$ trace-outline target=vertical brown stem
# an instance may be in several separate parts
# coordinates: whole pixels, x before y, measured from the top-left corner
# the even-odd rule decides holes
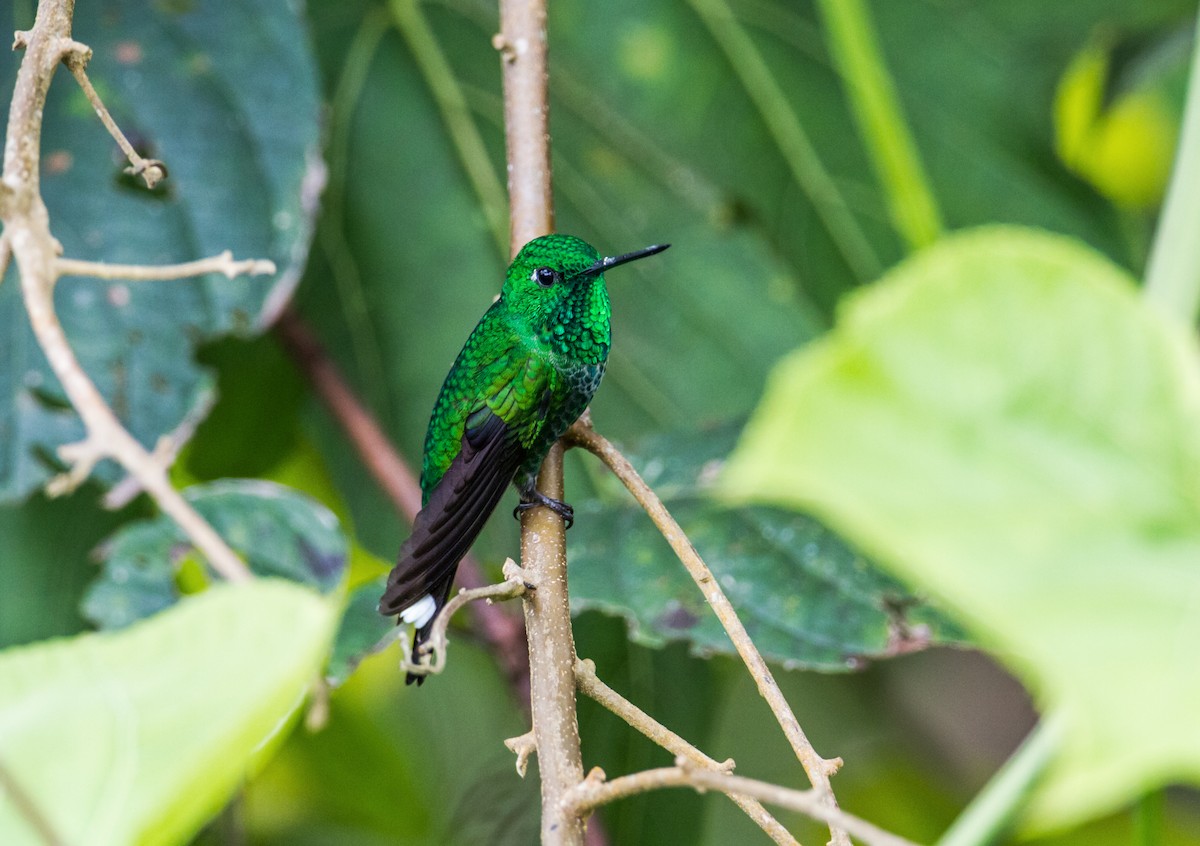
[[[522,522],[521,560],[536,589],[525,595],[524,607],[531,671],[531,706],[542,794],[542,844],[582,844],[585,831],[581,817],[563,811],[562,796],[584,778],[576,713],[574,666],[576,660],[568,598],[565,533],[561,518],[549,509],[539,508],[526,512]],[[554,498],[563,497],[562,444],[555,445],[544,463],[538,481],[539,490]]]
[[[562,798],[567,791],[582,780],[583,772],[576,712],[574,666],[576,661],[568,600],[564,524],[559,516],[542,507],[525,512],[522,521],[522,564],[537,590],[525,595],[524,607],[530,657],[532,718],[541,782],[543,844],[583,844],[584,826],[581,817],[564,811]],[[523,244],[554,229],[550,168],[547,81],[546,0],[500,0],[501,32],[497,42],[502,58],[509,188],[511,252],[515,255]],[[562,499],[562,446],[555,446],[548,456],[539,475],[539,489],[550,497]]]
[[[500,50],[502,61],[510,217],[510,237],[513,256],[528,240],[553,231],[554,223],[550,159],[547,80],[546,0],[500,0],[501,31],[497,44]]]

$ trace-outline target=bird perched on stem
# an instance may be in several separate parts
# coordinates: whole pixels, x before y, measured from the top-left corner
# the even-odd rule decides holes
[[[612,267],[661,252],[670,245],[657,245],[615,257],[602,258],[591,245],[571,235],[551,234],[527,242],[510,265],[501,294],[472,331],[445,380],[433,410],[425,441],[421,479],[423,502],[411,535],[402,545],[379,606],[380,613],[416,627],[411,660],[419,662],[419,648],[429,636],[437,612],[448,600],[456,569],[511,481],[518,488],[520,501],[514,513],[540,505],[553,509],[570,525],[574,516],[570,505],[540,493],[535,486],[540,465],[551,447],[588,406],[603,376],[610,347],[610,305],[603,274]],[[423,676],[408,673],[407,682],[423,682]]]

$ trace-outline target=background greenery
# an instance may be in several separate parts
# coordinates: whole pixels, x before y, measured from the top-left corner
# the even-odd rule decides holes
[[[296,487],[337,513],[350,544],[303,537],[266,567],[340,574],[347,559],[350,584],[369,581],[386,567],[406,531],[262,323],[302,271],[295,300],[403,452],[415,460],[433,396],[463,337],[496,292],[503,270],[503,139],[494,6],[473,0],[380,3],[314,0],[302,14],[283,4],[159,4],[144,18],[128,3],[81,4],[75,36],[97,49],[91,71],[118,119],[172,168],[165,192],[152,195],[122,181],[101,130],[63,77],[47,110],[45,188],[57,234],[71,256],[165,262],[225,249],[274,257],[285,271],[274,283],[210,280],[87,298],[95,283],[66,281],[56,298],[74,343],[132,428],[147,444],[214,403],[175,470],[179,484],[252,477]],[[920,842],[935,839],[1031,727],[1035,715],[1023,688],[979,653],[947,648],[871,662],[889,651],[889,610],[899,606],[934,640],[962,641],[965,633],[807,516],[714,505],[704,482],[733,442],[779,358],[827,332],[840,302],[909,252],[830,51],[817,7],[774,0],[551,3],[552,121],[558,224],[612,253],[669,240],[673,250],[611,279],[616,339],[609,374],[593,408],[597,428],[626,447],[696,534],[766,652],[783,663],[858,673],[781,672],[781,683],[818,750],[848,761],[834,783],[844,807]],[[904,0],[869,4],[884,59],[946,228],[1018,223],[1076,237],[1137,277],[1143,269],[1181,104],[1194,2]],[[205,843],[531,843],[537,826],[537,784],[515,780],[502,740],[527,728],[495,665],[465,634],[456,637],[450,671],[419,689],[403,687],[394,650],[368,659],[332,696],[324,730],[296,729],[199,840]],[[80,433],[32,345],[11,274],[0,290],[0,386],[13,400],[0,415],[1,538],[0,645],[23,644],[119,621],[119,611],[165,607],[206,581],[158,579],[178,543],[139,500],[115,514],[98,509],[99,485],[52,503],[33,491],[52,470],[52,447]],[[748,679],[723,648],[670,559],[592,462],[570,456],[567,487],[582,516],[572,535],[578,649],[611,685],[716,757],[736,756],[742,774],[798,785],[798,770]],[[729,802],[676,791],[625,801],[602,814],[612,843],[714,843],[761,837]],[[1200,843],[1200,801],[1185,790],[1036,841],[1051,844]],[[580,711],[585,761],[615,776],[668,758],[586,701]],[[476,549],[491,568],[517,549],[514,522],[495,519]],[[321,506],[297,499],[270,526],[323,521]],[[475,148],[445,111],[460,102],[483,144]],[[329,168],[322,203],[311,203],[318,154]],[[216,508],[258,513],[246,504],[218,486]],[[818,828],[783,816],[804,842],[823,842]],[[14,26],[28,27],[32,9],[16,4]],[[261,526],[234,543],[254,550]],[[7,91],[19,56],[4,64]]]

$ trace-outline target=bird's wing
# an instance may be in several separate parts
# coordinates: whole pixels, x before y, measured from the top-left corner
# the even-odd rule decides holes
[[[396,567],[391,572],[378,610],[385,615],[397,614],[427,594],[433,597],[438,608],[447,600],[448,588],[458,564],[479,533],[527,454],[527,446],[543,423],[557,375],[552,366],[537,356],[523,357],[505,363],[491,391],[467,418],[459,451],[431,493],[426,504],[414,522],[413,532],[400,548]]]

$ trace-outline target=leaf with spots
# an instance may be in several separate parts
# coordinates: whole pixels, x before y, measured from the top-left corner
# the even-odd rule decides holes
[[[303,22],[295,5],[279,3],[151,4],[117,0],[77,5],[73,35],[95,51],[87,71],[113,115],[142,153],[166,161],[170,176],[151,192],[123,173],[125,162],[69,74],[60,73],[53,83],[44,111],[42,189],[54,233],[70,258],[146,265],[181,262],[230,250],[238,257],[272,258],[277,275],[230,279],[218,275],[173,282],[127,283],[65,277],[58,287],[56,303],[63,326],[84,368],[129,430],[149,448],[168,431],[185,438],[211,403],[212,379],[191,358],[195,345],[229,332],[256,333],[291,294],[306,255],[322,170],[318,155],[318,87]],[[0,499],[21,499],[55,472],[55,448],[82,437],[83,430],[36,343],[24,313],[14,268],[0,287],[0,467]],[[0,91],[11,91],[20,54],[0,59]],[[115,480],[115,467],[102,464],[97,473],[106,483]]]
[[[348,546],[336,517],[313,499],[278,484],[256,480],[229,480],[188,487],[184,496],[247,562],[256,576],[285,578],[327,593],[339,586],[346,567]],[[102,629],[121,628],[175,604],[182,595],[205,588],[211,578],[181,529],[166,515],[125,526],[101,546],[102,573],[84,596],[82,614]]]
[[[708,490],[741,427],[728,425],[691,435],[653,438],[635,446],[630,458],[666,504],[712,570],[764,656],[790,666],[830,670],[859,668],[864,661],[913,651],[932,644],[962,640],[961,631],[810,516],[771,507],[730,508],[709,498]],[[634,640],[651,646],[686,638],[699,653],[732,652],[732,645],[701,594],[649,519],[610,478],[598,498],[576,503],[576,522],[570,537],[570,573],[574,610],[594,608],[627,617]]]

